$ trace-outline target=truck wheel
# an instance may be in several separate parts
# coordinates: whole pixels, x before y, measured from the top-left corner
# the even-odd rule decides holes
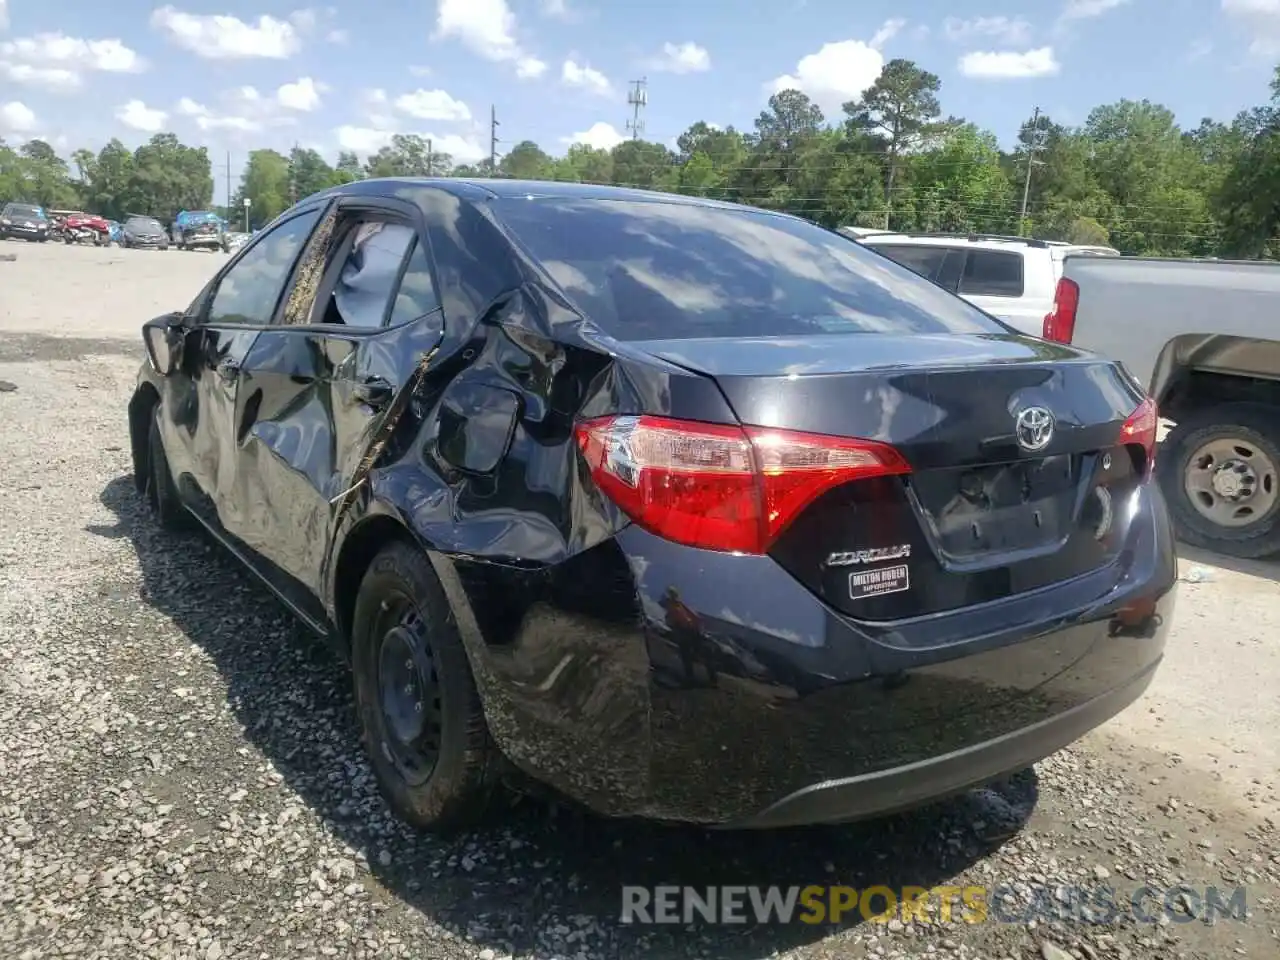
[[[1197,411],[1179,422],[1166,439],[1157,461],[1157,473],[1179,536],[1184,542],[1239,558],[1255,559],[1280,553],[1280,418],[1274,408],[1244,403],[1232,403]]]
[[[457,625],[442,588],[426,556],[408,543],[391,543],[371,562],[359,588],[352,619],[351,648],[356,704],[366,747],[379,787],[392,809],[414,827],[447,832],[473,823],[484,814],[491,793],[496,749],[489,736],[481,702]]]

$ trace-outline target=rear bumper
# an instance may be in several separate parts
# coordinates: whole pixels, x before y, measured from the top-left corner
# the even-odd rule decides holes
[[[749,818],[726,825],[731,828],[756,829],[845,822],[880,816],[916,807],[992,781],[1026,767],[1067,746],[1121,712],[1143,694],[1155,676],[1158,660],[1117,688],[1046,719],[1003,736],[910,765],[819,783],[796,791]]]
[[[1176,554],[1166,509],[1154,483],[1135,492],[1128,536],[1116,562],[1081,578],[950,613],[883,623],[856,622],[830,609],[768,557],[733,556],[678,546],[633,526],[552,568],[527,571],[433,555],[464,633],[491,731],[508,758],[527,773],[601,813],[747,828],[852,820],[914,807],[1020,769],[1056,751],[1110,718],[1142,694],[1160,663],[1176,602]]]

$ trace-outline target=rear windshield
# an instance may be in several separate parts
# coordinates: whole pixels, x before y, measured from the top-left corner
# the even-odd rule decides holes
[[[40,208],[32,205],[16,204],[11,204],[6,205],[3,209],[3,215],[11,217],[25,217],[33,219],[44,219],[44,215]]]
[[[604,331],[620,340],[823,335],[835,333],[933,333],[986,334],[1009,332],[991,317],[888,259],[865,250],[853,240],[804,221],[752,211],[658,201],[622,201],[593,199],[505,198],[492,204],[500,219],[576,303]]]
[[[162,228],[157,220],[146,218],[131,218],[126,222],[126,226],[135,229],[150,229],[160,231]]]

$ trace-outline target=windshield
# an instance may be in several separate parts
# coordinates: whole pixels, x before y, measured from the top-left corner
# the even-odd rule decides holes
[[[974,307],[889,260],[863,249],[854,241],[802,220],[748,210],[662,201],[573,200],[546,198],[511,198],[492,202],[496,214],[582,311],[612,336],[622,340],[819,335],[837,333],[920,333],[1001,334],[1008,330]]]
[[[43,211],[34,205],[18,204],[6,204],[3,210],[3,215],[7,217],[24,217],[34,219],[45,219]]]
[[[163,231],[158,221],[147,218],[131,218],[124,223],[126,227],[132,230],[140,230]]]

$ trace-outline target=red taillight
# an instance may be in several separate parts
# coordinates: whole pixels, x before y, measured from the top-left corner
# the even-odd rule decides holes
[[[1068,344],[1072,342],[1079,300],[1079,287],[1076,282],[1065,277],[1058,280],[1056,289],[1053,309],[1044,317],[1042,339]]]
[[[576,430],[577,440],[596,485],[638,525],[674,542],[715,550],[762,554],[810,502],[834,487],[856,479],[910,473],[910,466],[894,448],[870,441],[753,427],[725,426],[647,416],[599,418],[581,423]]]
[[[1157,440],[1159,421],[1157,405],[1152,398],[1147,397],[1122,425],[1119,442],[1126,445],[1138,445],[1143,449],[1145,457],[1145,469],[1148,474],[1154,462]]]

